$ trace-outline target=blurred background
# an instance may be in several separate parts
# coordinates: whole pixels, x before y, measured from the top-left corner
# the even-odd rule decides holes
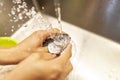
[[[117,42],[120,43],[120,4],[120,0],[60,0],[61,6],[61,8],[62,20],[75,25],[79,27],[97,34],[112,40]],[[2,10],[2,12],[0,12],[0,36],[9,36],[15,32],[20,26],[28,20],[30,19],[28,18],[24,19],[18,22],[11,23],[10,20],[11,17],[8,16],[8,13],[10,13],[11,8],[14,4],[13,5],[12,0],[0,0],[0,1],[5,5],[0,7],[0,10]],[[52,0],[37,0],[39,7],[41,11],[42,12],[46,14],[51,15],[51,16],[56,17],[54,7],[54,1]],[[31,8],[34,4],[33,5],[32,0],[25,0],[23,1],[27,2],[28,8]],[[15,29],[11,31],[11,26],[15,27],[13,28]],[[1,2],[0,5],[2,5]]]

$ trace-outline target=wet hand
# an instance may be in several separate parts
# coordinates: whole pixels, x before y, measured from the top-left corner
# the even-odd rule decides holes
[[[72,48],[71,44],[69,44],[62,54],[59,56],[57,56],[48,52],[47,48],[44,49],[44,51],[35,53],[30,55],[30,56],[17,65],[17,67],[10,73],[6,76],[5,80],[65,80],[65,79],[72,69],[72,64],[71,66],[70,58],[72,53],[71,52],[71,48]]]
[[[1,59],[0,57],[0,63],[5,64],[14,64],[18,63],[23,60],[27,57],[33,53],[37,52],[38,50],[39,52],[44,50],[45,48],[42,47],[43,41],[47,38],[52,34],[56,34],[60,32],[58,29],[53,29],[49,30],[41,30],[37,31],[32,34],[27,38],[20,43],[14,47],[9,49],[3,49],[5,50],[1,52],[4,52],[0,54]]]

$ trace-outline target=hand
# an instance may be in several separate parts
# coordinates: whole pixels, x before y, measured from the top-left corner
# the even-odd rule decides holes
[[[8,49],[4,49],[0,50],[0,64],[15,64],[21,61],[30,55],[34,52],[41,50],[42,45],[43,41],[47,38],[52,34],[56,34],[60,32],[60,31],[56,29],[52,29],[50,30],[40,30],[35,32],[31,35],[16,46],[12,48]]]
[[[72,66],[69,59],[70,59],[71,55],[71,48],[72,48],[71,44],[69,44],[62,54],[63,55],[57,56],[53,55],[55,54],[48,53],[47,49],[44,49],[43,52],[31,54],[31,56],[30,56],[19,64],[17,66],[13,71],[6,76],[5,80],[64,80],[72,69]]]

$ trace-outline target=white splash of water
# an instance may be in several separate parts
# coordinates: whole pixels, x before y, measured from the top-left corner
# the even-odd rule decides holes
[[[31,7],[29,10],[27,3],[23,0],[12,0],[12,1],[14,5],[11,9],[11,13],[8,14],[9,18],[10,16],[12,20],[10,21],[13,22],[17,22],[25,19],[27,18],[31,19],[29,18],[33,18],[33,16],[35,16],[37,12],[36,12],[34,7]]]
[[[21,25],[19,24],[18,23],[18,22],[23,21],[27,19],[30,19],[34,17],[37,13],[35,10],[36,9],[32,6],[33,7],[29,8],[27,3],[23,0],[12,0],[13,5],[10,11],[10,13],[8,13],[9,18],[10,16],[10,21],[11,23],[15,23],[19,25],[18,26],[16,27],[21,27]],[[15,27],[11,29],[11,32],[13,32]],[[0,4],[1,6],[1,2]]]

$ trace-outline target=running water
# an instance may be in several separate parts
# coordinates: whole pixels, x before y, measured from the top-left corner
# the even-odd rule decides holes
[[[58,27],[59,27],[61,32],[62,32],[62,28],[61,19],[61,9],[60,4],[60,0],[54,0],[55,11],[58,22]]]

